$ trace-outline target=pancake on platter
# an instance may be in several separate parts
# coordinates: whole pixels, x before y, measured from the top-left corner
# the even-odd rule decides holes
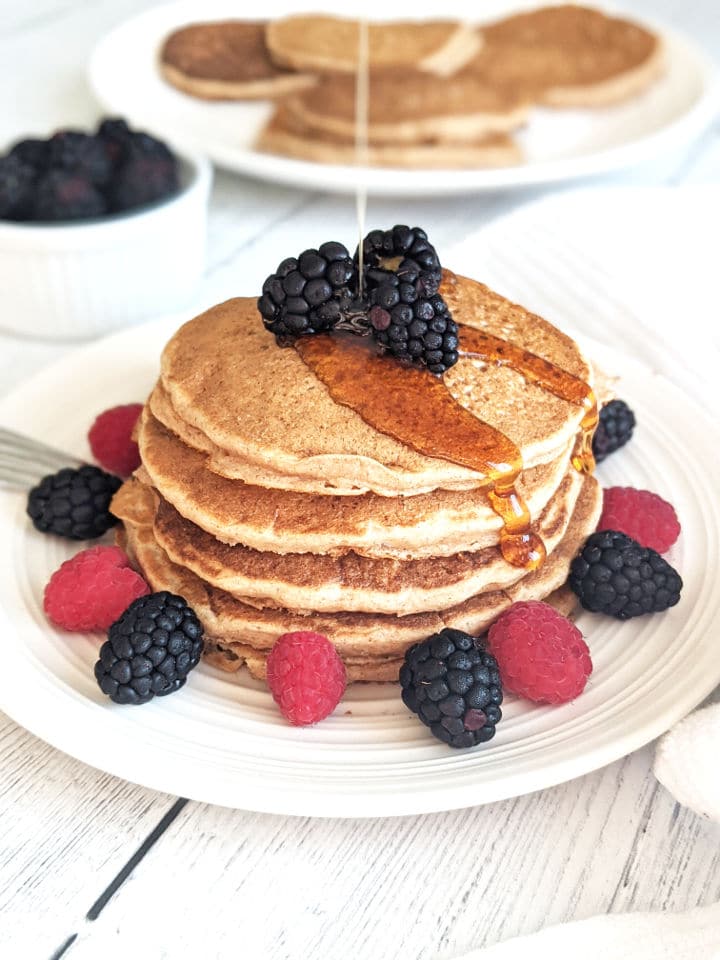
[[[472,58],[480,48],[482,39],[470,25],[451,20],[412,20],[368,24],[368,66],[371,71],[399,68],[426,71],[436,76],[454,73]],[[354,73],[358,70],[359,20],[316,14],[288,16],[269,22],[266,33],[267,46],[275,63],[294,69],[320,73]]]
[[[165,40],[159,54],[159,64],[162,75],[174,87],[192,96],[208,100],[272,99],[302,90],[315,82],[315,77],[290,71],[278,66],[270,58],[265,40],[266,23],[262,21],[229,20],[216,22],[193,23],[174,31]]]
[[[369,143],[363,155],[364,161],[371,166],[416,169],[488,168],[510,166],[522,162],[522,150],[508,134],[496,133],[462,141],[444,141],[426,136],[416,142],[394,143]],[[357,148],[354,137],[317,129],[299,119],[282,104],[276,110],[260,133],[255,148],[264,152],[282,155],[305,161],[345,165],[357,163]]]
[[[418,72],[389,71],[370,76],[367,136],[374,146],[384,143],[397,148],[431,138],[444,143],[455,141],[463,142],[514,130],[523,124],[527,117],[529,100],[511,88],[481,83],[476,75],[464,72],[439,83],[436,77]],[[353,76],[325,76],[313,87],[284,101],[284,109],[299,122],[314,130],[349,139],[355,136],[356,123],[355,80]]]
[[[576,5],[561,5],[542,8],[508,17],[480,28],[484,41],[481,51],[465,69],[467,73],[476,75],[481,81],[522,92],[535,101],[558,107],[585,107],[606,106],[621,102],[641,92],[657,79],[664,69],[663,43],[657,35],[637,24],[623,18],[609,16],[597,10]]]

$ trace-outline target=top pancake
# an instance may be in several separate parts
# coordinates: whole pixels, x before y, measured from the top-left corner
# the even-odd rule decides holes
[[[277,97],[302,89],[315,82],[315,77],[291,72],[279,66],[271,60],[265,41],[266,23],[261,21],[245,21],[234,20],[190,24],[175,31],[166,38],[159,55],[161,72],[170,83],[187,93],[206,99],[235,99]]]
[[[558,106],[599,106],[617,102],[637,93],[655,79],[661,70],[663,62],[661,43],[657,36],[635,23],[582,6],[562,5],[546,7],[508,17],[482,28],[483,48],[464,71],[487,83],[524,93],[534,100]]]
[[[368,25],[368,56],[370,71],[391,67],[406,67],[442,75],[453,73],[470,60],[480,48],[481,39],[473,29],[455,21],[398,21]],[[266,40],[274,62],[285,67],[327,73],[355,73],[358,65],[359,20],[320,15],[295,15],[272,21],[267,27]]]
[[[214,307],[183,326],[168,343],[162,356],[161,381],[150,402],[152,414],[187,443],[208,453],[207,467],[223,476],[293,490],[293,478],[303,477],[306,492],[347,494],[372,491],[387,496],[428,492],[434,489],[470,489],[487,483],[487,477],[481,472],[421,454],[370,427],[357,413],[334,402],[328,391],[291,348],[279,349],[273,336],[264,329],[253,299],[239,297]],[[526,468],[558,459],[576,433],[583,415],[581,407],[554,396],[506,366],[488,366],[474,358],[462,358],[442,377],[450,393],[474,415],[508,436],[519,448]],[[551,324],[471,280],[446,274],[440,290],[456,320],[487,330],[541,356],[589,383],[592,370],[574,342]],[[369,382],[368,390],[381,390],[383,385]],[[253,477],[244,472],[246,464],[257,471]]]

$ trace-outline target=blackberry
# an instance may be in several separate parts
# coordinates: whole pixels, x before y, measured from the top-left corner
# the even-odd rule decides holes
[[[631,438],[636,422],[633,412],[623,400],[617,399],[611,401],[600,409],[599,422],[593,438],[592,447],[595,459],[598,463],[627,443]]]
[[[32,219],[39,221],[63,221],[83,219],[100,216],[107,212],[107,205],[103,196],[90,181],[77,174],[64,170],[51,170],[38,181],[32,213]]]
[[[132,148],[127,159],[117,170],[107,190],[108,205],[111,211],[122,211],[131,209],[163,199],[177,192],[179,188],[179,177],[177,159],[169,152],[147,152]]]
[[[399,673],[403,701],[430,729],[434,736],[455,748],[471,747],[491,739],[502,716],[501,706],[503,695],[497,662],[473,637],[459,630],[446,628],[422,643],[416,644],[407,651],[404,664]]]
[[[382,283],[383,275],[392,274],[397,275],[401,281],[415,284],[422,279],[423,285],[422,293],[429,295],[436,292],[441,278],[441,266],[436,250],[428,240],[426,232],[418,227],[411,228],[405,225],[396,225],[390,230],[385,231],[377,230],[372,231],[363,239],[363,261],[369,288]],[[358,251],[356,251],[354,263],[358,264]]]
[[[441,374],[458,360],[458,330],[438,289],[441,277],[441,266],[436,251],[421,228],[396,225],[389,231],[372,230],[363,240],[364,277],[369,305],[369,319],[374,337],[384,350],[402,362],[426,365],[432,373]]]
[[[185,684],[187,675],[199,662],[203,648],[203,629],[195,613],[182,597],[164,591],[137,598],[109,628],[107,641],[102,645],[94,671],[100,689],[116,703],[137,705],[146,703],[156,696],[164,696],[175,692]]]
[[[32,202],[35,179],[34,169],[17,156],[8,155],[0,158],[0,218],[11,219],[20,219],[26,216]]]
[[[97,186],[101,186],[107,183],[112,173],[112,163],[102,140],[96,136],[72,130],[65,130],[57,133],[51,137],[48,143],[48,163],[51,168],[70,172]]]
[[[16,143],[10,150],[8,155],[17,159],[37,172],[43,171],[49,164],[49,146],[48,141],[34,138],[28,138]]]
[[[110,501],[122,483],[121,479],[94,466],[86,465],[77,469],[65,468],[53,475],[46,476],[28,495],[27,512],[36,528],[42,532],[52,533],[74,540],[83,540],[99,537],[119,521],[109,511]]]
[[[282,261],[275,272],[265,280],[257,305],[266,328],[276,336],[280,342],[286,343],[298,337],[330,330],[338,324],[352,307],[357,284],[357,273],[347,248],[336,242],[326,242],[317,249],[305,250],[298,258],[291,257]]]
[[[458,361],[458,330],[441,295],[418,297],[408,303],[401,292],[403,285],[386,283],[372,291],[370,296],[372,305],[369,312],[369,318],[374,337],[384,350],[402,362],[424,364],[432,373],[441,374]]]
[[[622,620],[649,613],[660,612],[678,603],[683,585],[681,577],[655,550],[642,546],[623,533],[614,531],[600,531],[591,535],[571,565],[568,583],[585,609],[610,615]]]

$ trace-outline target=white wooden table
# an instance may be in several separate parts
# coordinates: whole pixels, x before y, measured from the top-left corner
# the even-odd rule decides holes
[[[147,790],[93,770],[42,743],[0,713],[0,955],[4,958],[96,958],[120,955],[141,958],[317,958],[351,956],[357,960],[441,958],[557,922],[604,912],[647,909],[683,909],[720,899],[720,830],[677,805],[651,775],[652,746],[574,782],[514,800],[448,814],[376,821],[291,819],[212,807]],[[0,144],[31,130],[42,133],[62,123],[88,124],[98,115],[83,80],[83,64],[96,39],[112,25],[150,5],[142,0],[76,4],[61,0],[0,0],[0,61],[3,65]],[[279,188],[219,173],[212,198],[209,266],[204,286],[188,312],[232,295],[254,293],[257,279],[275,268],[279,250],[299,250],[333,236],[354,237],[353,200]],[[535,190],[487,197],[415,202],[371,201],[368,221],[381,225],[408,220],[424,224],[440,249],[540,193]],[[720,129],[716,126],[681,153],[601,183],[678,184],[718,181],[720,168]],[[720,60],[720,30],[715,1],[625,0],[625,8],[684,28]],[[0,338],[0,395],[73,346]]]

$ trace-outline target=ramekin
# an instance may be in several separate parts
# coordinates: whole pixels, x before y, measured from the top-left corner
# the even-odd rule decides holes
[[[213,171],[207,159],[175,152],[180,162],[180,192],[145,208],[86,221],[52,224],[0,222],[0,288],[2,299],[0,330],[33,338],[70,340],[91,338],[186,306],[203,275],[205,264],[208,201]]]

